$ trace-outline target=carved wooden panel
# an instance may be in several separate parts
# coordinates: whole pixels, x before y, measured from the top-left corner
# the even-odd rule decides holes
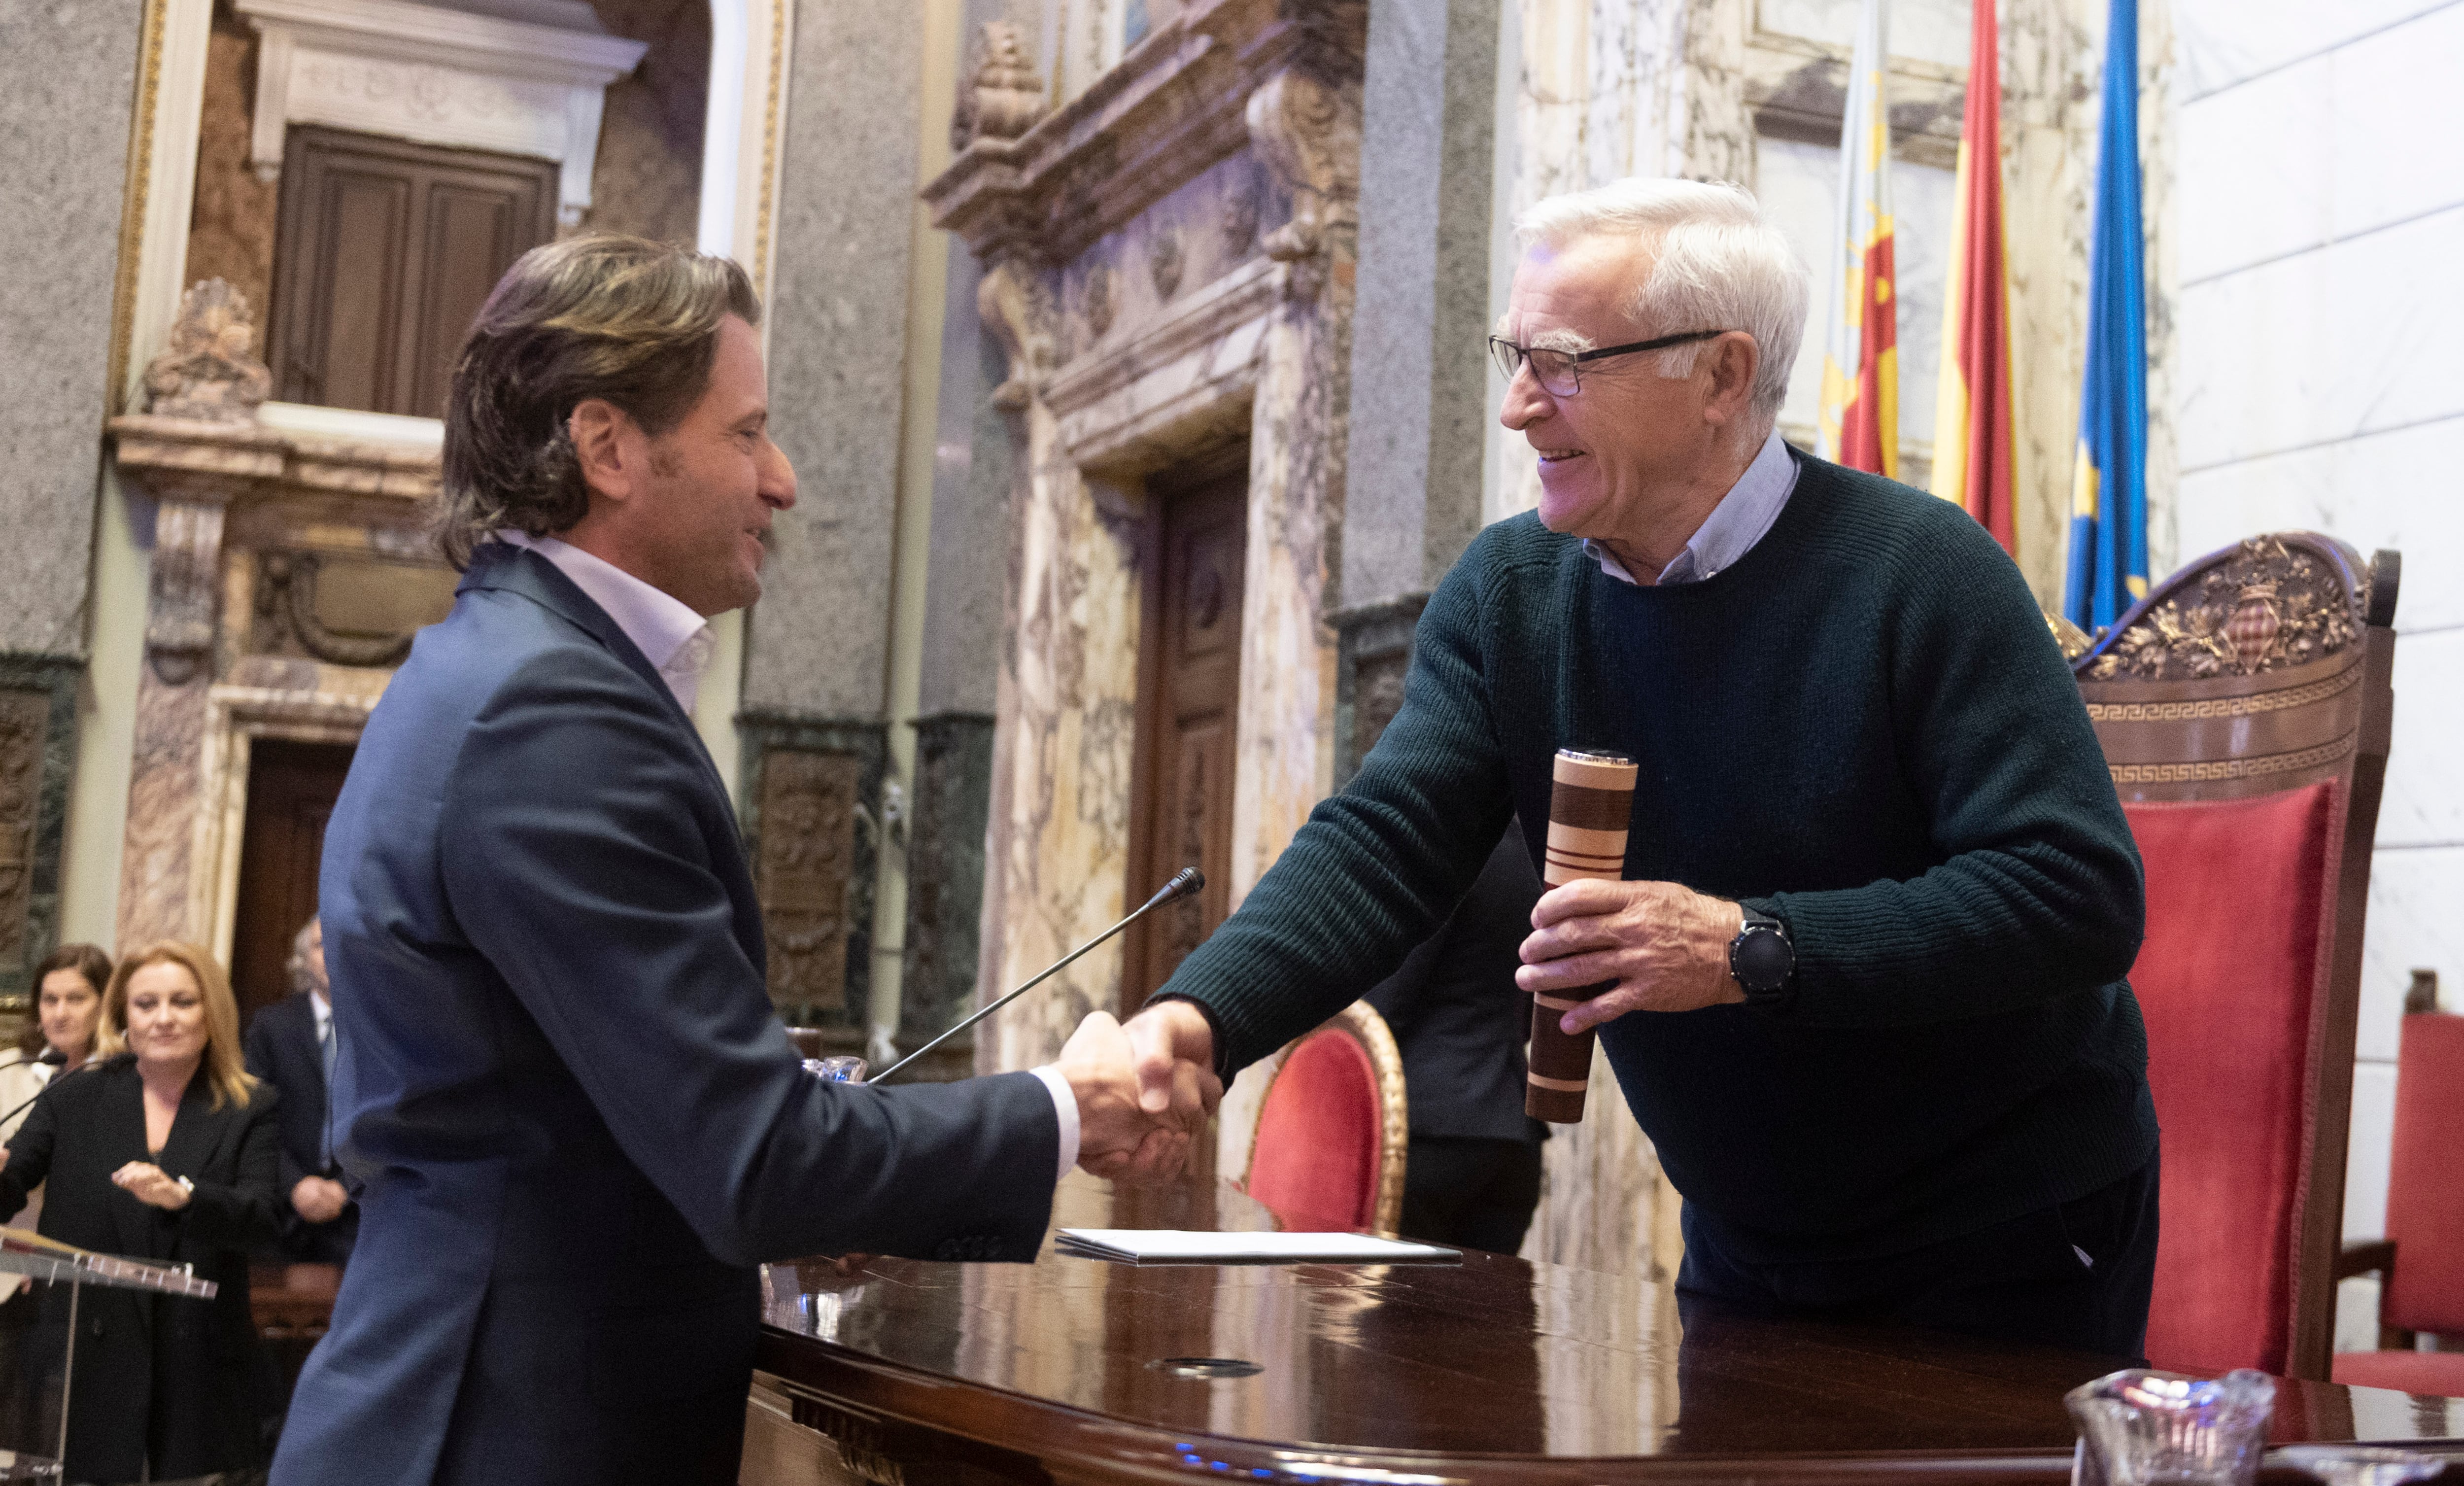
[[[1140,925],[1125,963],[1124,1002],[1133,1005],[1158,987],[1227,914],[1246,521],[1245,461],[1229,473],[1179,493],[1161,492],[1160,571],[1150,596],[1143,654],[1139,749],[1145,788],[1133,812],[1132,876],[1124,897],[1136,903],[1182,867],[1198,866],[1208,881],[1201,893],[1170,905]]]
[[[769,952],[769,986],[774,1002],[836,1009],[846,1005],[849,875],[862,761],[850,755],[779,749],[763,760],[760,796],[758,878]]]
[[[2134,622],[2088,670],[2088,679],[2182,680],[2250,675],[2316,661],[2343,652],[2354,643],[2361,628],[2354,590],[2346,577],[2317,553],[2272,537],[2253,538]]]
[[[46,694],[20,691],[0,691],[0,964],[11,964],[24,957],[35,857],[34,840],[51,703]]]

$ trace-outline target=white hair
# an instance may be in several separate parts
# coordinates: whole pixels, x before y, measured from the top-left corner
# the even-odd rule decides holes
[[[1518,247],[1563,246],[1595,236],[1631,236],[1655,249],[1652,270],[1624,307],[1628,319],[1647,333],[1672,334],[1700,329],[1742,330],[1752,337],[1760,354],[1751,398],[1753,442],[1767,436],[1782,407],[1807,319],[1810,276],[1778,230],[1766,220],[1753,194],[1732,183],[1630,177],[1596,189],[1542,199],[1521,213],[1514,224]],[[1658,374],[1670,379],[1692,375],[1702,341],[1657,352]]]

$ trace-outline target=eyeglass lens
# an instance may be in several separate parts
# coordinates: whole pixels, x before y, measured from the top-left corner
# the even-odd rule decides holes
[[[1490,343],[1494,359],[1502,374],[1511,383],[1527,362],[1542,388],[1553,395],[1572,395],[1576,388],[1576,366],[1573,356],[1567,352],[1543,348],[1524,348],[1498,337],[1492,337]]]

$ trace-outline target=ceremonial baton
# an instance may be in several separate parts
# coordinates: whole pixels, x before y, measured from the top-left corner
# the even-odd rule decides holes
[[[867,1082],[877,1084],[886,1080],[948,1038],[967,1030],[1054,975],[1156,907],[1201,890],[1205,880],[1201,872],[1194,866],[1181,870],[1142,906],[1020,987],[988,1005],[908,1054]]]

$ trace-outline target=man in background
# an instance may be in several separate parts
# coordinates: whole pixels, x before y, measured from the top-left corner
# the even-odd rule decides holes
[[[1510,823],[1464,898],[1436,934],[1414,949],[1397,970],[1364,998],[1385,1018],[1397,1042],[1404,1064],[1410,1136],[1400,1231],[1413,1238],[1511,1254],[1519,1250],[1540,1197],[1546,1124],[1526,1115],[1526,1054],[1532,998],[1515,985],[1521,944],[1531,930],[1531,913],[1543,891],[1518,829]]]
[[[336,1058],[330,982],[325,964],[321,924],[313,917],[297,933],[288,966],[293,993],[255,1013],[244,1045],[248,1072],[278,1088],[281,1188],[288,1204],[281,1249],[294,1261],[345,1264],[358,1231],[359,1214],[331,1152],[327,1119],[329,1083]]]

